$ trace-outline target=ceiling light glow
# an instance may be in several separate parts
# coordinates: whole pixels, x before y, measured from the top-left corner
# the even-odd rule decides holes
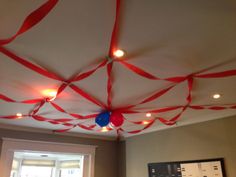
[[[23,114],[22,116],[22,113],[16,113],[17,118],[22,118]]]
[[[218,94],[214,94],[212,97],[215,99],[219,99],[221,96],[221,95],[217,93]]]
[[[150,123],[150,121],[145,120],[141,122],[143,123],[142,124],[146,125]]]
[[[51,101],[55,99],[57,95],[57,90],[53,89],[46,89],[42,91],[42,93],[47,99],[48,97],[50,102]]]
[[[113,55],[118,58],[120,58],[124,56],[125,54],[125,52],[123,50],[119,49],[117,49],[117,50],[113,52]]]
[[[146,113],[146,117],[151,117],[152,116],[151,113]]]
[[[101,132],[108,132],[110,130],[106,127],[102,127]]]

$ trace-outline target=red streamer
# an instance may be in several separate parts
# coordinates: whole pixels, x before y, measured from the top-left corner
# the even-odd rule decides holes
[[[108,64],[107,67],[107,73],[108,77],[107,86],[107,96],[108,94],[107,99],[108,108],[110,109],[112,105],[112,72],[113,62],[112,62]]]
[[[76,126],[73,125],[69,128],[56,130],[53,130],[53,132],[62,133],[67,132],[76,127]]]
[[[0,119],[20,119],[24,117],[27,117],[29,115],[16,116],[18,115],[8,115],[6,116],[0,116]]]
[[[122,66],[124,66],[132,71],[137,74],[148,79],[155,80],[160,80],[160,78],[156,77],[153,75],[152,75],[140,68],[138,68],[138,67],[126,62],[123,60],[119,60],[120,63],[124,65]]]
[[[138,104],[143,104],[149,102],[150,102],[160,97],[166,93],[174,87],[176,85],[172,86],[171,86],[167,88],[157,92],[152,95],[141,102]]]
[[[88,71],[84,73],[80,74],[79,75],[75,77],[70,81],[68,82],[74,82],[82,80],[88,77],[94,73],[94,72],[103,67],[107,64],[107,60],[102,61],[96,68],[95,66],[95,68]]]
[[[205,74],[201,74],[195,75],[195,77],[202,78],[217,78],[226,77],[235,76],[236,74],[236,70],[227,70],[229,71],[218,72]]]
[[[41,6],[30,14],[30,15],[27,16],[19,30],[18,30],[16,34],[11,37],[7,39],[0,40],[0,46],[3,45],[9,44],[11,42],[17,37],[30,29],[41,21],[54,7],[57,4],[58,0],[49,0]]]
[[[193,78],[191,77],[189,78],[188,78],[187,82],[188,80],[188,92],[187,101],[189,105],[192,101],[192,92],[191,94],[193,87]]]
[[[104,109],[106,109],[107,108],[105,104],[104,106],[104,104],[93,97],[78,87],[72,84],[70,86],[72,89],[73,90],[77,93],[91,102],[103,108]]]
[[[112,77],[113,60],[110,64],[107,60],[104,60],[95,67],[68,80],[65,80],[59,76],[18,56],[3,46],[12,42],[15,38],[29,30],[41,21],[54,7],[58,2],[58,0],[48,0],[44,4],[27,16],[23,23],[15,35],[6,39],[0,40],[0,51],[14,61],[39,74],[48,78],[63,82],[57,90],[57,96],[65,90],[68,86],[77,93],[89,101],[99,106],[104,110],[112,110],[112,86],[113,82]],[[140,130],[126,131],[121,128],[116,129],[119,137],[121,132],[124,132],[134,134],[139,133],[153,125],[156,120],[157,120],[166,125],[174,125],[180,118],[186,109],[189,108],[196,110],[202,110],[204,109],[213,110],[236,109],[236,105],[219,106],[211,105],[190,105],[192,101],[193,78],[218,78],[236,76],[236,70],[228,70],[226,71],[203,74],[202,73],[214,68],[212,67],[187,76],[178,76],[163,79],[155,76],[144,70],[123,60],[116,60],[129,70],[138,75],[147,79],[154,80],[165,80],[176,84],[156,92],[137,104],[115,109],[112,111],[118,111],[121,113],[130,114],[143,113],[143,111],[135,110],[133,108],[138,105],[147,103],[155,100],[164,95],[179,83],[187,80],[188,88],[188,94],[186,98],[187,102],[186,106],[175,106],[149,110],[146,112],[157,113],[166,112],[181,109],[181,112],[169,120],[165,119],[161,117],[157,117],[151,120],[148,120],[148,124],[141,129]],[[29,115],[22,115],[21,117],[14,115],[4,116],[0,116],[0,118],[9,119],[17,119],[29,116],[38,121],[44,121],[53,124],[59,124],[70,128],[55,130],[53,132],[66,132],[76,127],[91,131],[95,129],[96,125],[84,125],[80,123],[76,124],[69,123],[72,121],[79,119],[88,119],[96,117],[98,114],[93,114],[84,116],[79,114],[69,113],[60,106],[55,103],[42,98],[38,99],[35,99],[19,101],[14,100],[0,93],[0,99],[7,102],[29,104],[34,104],[35,106]],[[107,74],[108,78],[107,83],[107,105],[98,100],[77,86],[71,83],[78,81],[80,81],[89,77],[99,69],[104,68],[102,67],[107,66]],[[116,0],[116,9],[115,20],[112,32],[108,56],[113,59],[113,51],[117,48],[119,27],[120,7],[120,0]],[[53,119],[47,118],[40,115],[36,115],[44,105],[47,101],[58,111],[69,115],[76,119],[67,118]],[[134,122],[133,123],[141,125],[144,121]]]
[[[117,48],[117,41],[118,31],[118,27],[120,12],[120,0],[116,0],[116,7],[115,22],[113,28],[111,39],[109,50],[109,57],[113,57],[113,53]]]
[[[3,47],[0,47],[0,52],[1,52],[10,58],[29,69],[36,72],[37,73],[52,79],[56,80],[63,81],[63,79],[56,75],[52,73],[51,73],[48,71],[47,70],[35,65],[28,61],[16,55],[10,51]]]
[[[49,103],[54,107],[54,108],[60,112],[67,114],[77,119],[89,119],[94,118],[98,115],[96,114],[94,114],[83,116],[79,114],[71,113],[69,113],[63,109],[63,108],[56,104],[52,102]]]

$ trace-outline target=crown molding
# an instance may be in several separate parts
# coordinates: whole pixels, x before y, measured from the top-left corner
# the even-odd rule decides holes
[[[67,132],[59,133],[53,132],[50,130],[37,128],[21,126],[17,126],[13,125],[5,124],[0,123],[0,129],[5,129],[19,131],[29,132],[38,133],[54,135],[60,135],[74,137],[86,138],[93,139],[105,140],[112,141],[116,141],[116,137],[110,136],[104,136],[88,134],[81,133]]]

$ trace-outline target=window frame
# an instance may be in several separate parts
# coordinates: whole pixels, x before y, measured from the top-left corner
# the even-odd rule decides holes
[[[96,147],[98,146],[90,145],[86,145],[76,144],[66,143],[50,142],[40,141],[30,140],[18,139],[6,138],[2,138],[3,142],[2,143],[2,148],[0,156],[0,165],[1,177],[9,177],[10,175],[13,160],[15,151],[29,151],[44,152],[72,154],[79,154],[84,156],[83,171],[83,177],[94,177],[95,161],[95,155]]]

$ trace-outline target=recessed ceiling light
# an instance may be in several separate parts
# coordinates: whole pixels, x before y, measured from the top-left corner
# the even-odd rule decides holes
[[[217,93],[212,96],[214,99],[218,99],[222,96],[221,95]]]
[[[23,114],[22,116],[22,113],[16,113],[16,115],[18,118],[22,118]]]
[[[53,101],[56,97],[57,93],[57,90],[53,89],[46,89],[42,91],[42,93],[45,97],[49,98],[49,101]]]
[[[110,130],[106,127],[102,127],[101,132],[108,132]]]
[[[149,121],[145,120],[141,122],[143,123],[142,124],[146,125],[150,123]]]
[[[117,50],[113,52],[113,55],[118,58],[120,58],[124,56],[125,54],[125,52],[123,50],[119,49],[117,49]]]
[[[146,113],[146,117],[151,117],[152,116],[151,113]]]

